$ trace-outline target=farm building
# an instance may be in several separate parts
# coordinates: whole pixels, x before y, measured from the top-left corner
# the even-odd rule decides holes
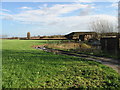
[[[120,54],[120,38],[115,36],[105,36],[107,37],[102,37],[100,41],[101,43],[101,47],[102,51],[112,54],[116,54],[116,56],[119,52]]]
[[[64,36],[66,37],[66,38],[70,40],[75,39],[77,39],[83,41],[88,40],[94,37],[97,37],[97,33],[95,32],[73,32]]]

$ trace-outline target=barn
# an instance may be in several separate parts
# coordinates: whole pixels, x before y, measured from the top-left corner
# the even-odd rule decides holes
[[[69,40],[79,40],[83,41],[88,40],[92,38],[97,37],[97,33],[95,32],[74,32],[70,33],[64,36]]]

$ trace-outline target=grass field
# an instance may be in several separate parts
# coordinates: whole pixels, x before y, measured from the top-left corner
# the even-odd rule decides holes
[[[48,41],[44,41],[22,40],[3,40],[3,49],[2,54],[3,52],[2,61],[2,69],[3,67],[2,74],[3,88],[116,88],[116,90],[120,88],[120,75],[117,73],[112,69],[97,62],[91,61],[89,61],[75,57],[73,57],[62,55],[57,55],[50,53],[34,49],[30,46],[35,45],[45,44]]]

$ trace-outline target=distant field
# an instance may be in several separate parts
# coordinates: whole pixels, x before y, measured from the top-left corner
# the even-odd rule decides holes
[[[45,52],[31,48],[33,47],[30,46],[43,44],[47,43],[47,41],[31,40],[3,40],[3,55],[2,66],[3,70],[2,72],[3,88],[117,88],[116,90],[119,88],[120,88],[120,84],[119,79],[120,81],[120,75],[117,73],[112,69],[97,62],[91,61],[89,61],[75,57],[73,57],[62,55],[56,55],[51,53]]]

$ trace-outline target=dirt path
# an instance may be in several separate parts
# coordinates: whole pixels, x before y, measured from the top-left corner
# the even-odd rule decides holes
[[[119,61],[111,58],[101,57],[100,57],[89,55],[79,53],[75,53],[68,51],[61,50],[55,49],[47,48],[43,45],[39,45],[37,46],[32,46],[36,49],[38,49],[48,52],[53,52],[55,54],[60,54],[72,56],[83,58],[89,60],[91,60],[99,62],[112,68],[118,72],[120,75],[120,65]]]

